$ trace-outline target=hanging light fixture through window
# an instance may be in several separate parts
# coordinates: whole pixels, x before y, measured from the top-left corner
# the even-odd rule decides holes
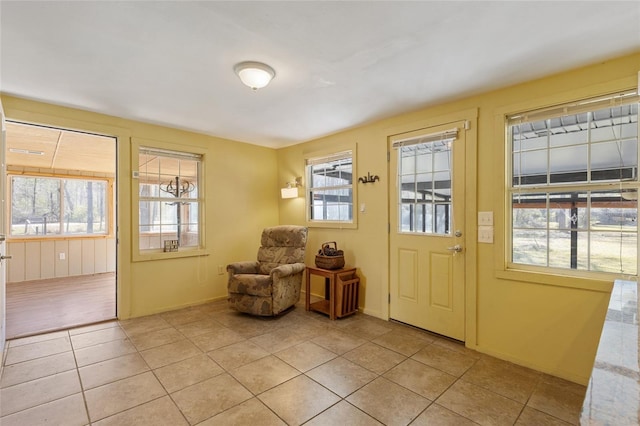
[[[260,62],[251,61],[247,61],[236,64],[234,68],[235,72],[243,83],[255,91],[268,85],[275,76],[275,71],[270,66]]]

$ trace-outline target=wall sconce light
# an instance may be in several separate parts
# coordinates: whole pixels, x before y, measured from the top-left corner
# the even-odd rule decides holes
[[[281,198],[285,199],[290,198],[296,198],[299,196],[298,191],[298,187],[302,186],[302,178],[297,176],[293,182],[287,182],[287,187],[281,189]]]
[[[244,84],[255,91],[268,85],[275,76],[275,72],[272,67],[263,63],[252,61],[240,62],[234,66],[234,70],[242,82]]]

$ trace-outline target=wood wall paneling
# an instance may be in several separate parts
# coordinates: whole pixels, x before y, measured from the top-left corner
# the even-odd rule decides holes
[[[92,274],[95,273],[95,240],[82,240],[82,275]]]
[[[8,281],[11,282],[19,282],[25,280],[25,267],[26,263],[25,248],[25,242],[18,242],[16,243],[7,243],[7,252],[13,258],[7,263]]]
[[[55,274],[56,278],[69,276],[69,245],[68,240],[56,240],[55,243]],[[60,254],[64,254],[64,259],[60,259]]]
[[[70,276],[88,275],[111,272],[115,272],[116,264],[116,245],[114,237],[107,239],[84,239],[23,241],[11,242],[7,243],[7,253],[13,257],[8,264],[7,272],[8,282],[17,282],[57,278],[62,278]],[[64,253],[64,259],[60,259],[60,253]]]
[[[40,244],[40,279],[46,279],[55,278],[55,241],[42,241]],[[37,264],[32,266],[36,268]]]
[[[82,241],[77,239],[72,239],[74,240],[69,240],[68,251],[69,273],[70,276],[82,275]]]
[[[25,243],[25,275],[24,280],[30,281],[31,280],[37,280],[41,278],[41,269],[40,265],[41,261],[41,257],[40,242],[30,242]]]
[[[117,250],[115,237],[107,240],[107,271],[111,272],[112,271],[116,271],[116,250]]]
[[[107,248],[106,239],[101,239],[99,240],[94,240],[95,245],[94,250],[94,273],[103,273],[107,271]]]

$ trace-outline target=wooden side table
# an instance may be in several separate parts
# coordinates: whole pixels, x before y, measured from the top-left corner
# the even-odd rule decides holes
[[[328,315],[331,320],[357,312],[358,306],[359,279],[356,274],[356,267],[347,267],[339,269],[331,270],[316,267],[306,266],[305,308],[307,311],[314,310]],[[310,303],[311,274],[324,277],[329,289],[328,299]]]

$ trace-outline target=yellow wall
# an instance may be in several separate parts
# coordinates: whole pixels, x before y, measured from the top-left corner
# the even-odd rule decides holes
[[[468,183],[466,196],[467,216],[467,259],[466,306],[466,343],[468,347],[558,376],[585,384],[589,378],[608,302],[611,280],[568,279],[561,277],[527,273],[504,272],[505,155],[504,114],[572,101],[617,91],[636,88],[640,63],[639,53],[519,85],[467,98],[444,103],[287,148],[278,151],[279,183],[290,181],[293,176],[304,176],[303,158],[306,153],[334,146],[338,149],[357,142],[357,176],[363,176],[370,172],[381,176],[381,181],[374,184],[357,184],[358,202],[366,204],[366,213],[358,213],[358,229],[341,229],[311,228],[307,261],[312,263],[314,253],[323,241],[337,241],[339,247],[344,249],[347,263],[357,266],[364,288],[364,296],[359,303],[365,312],[385,319],[389,316],[386,300],[389,289],[388,266],[388,213],[387,138],[399,129],[406,131],[419,128],[428,123],[477,110],[478,118],[474,134],[477,138],[476,163],[467,165],[467,173],[477,173],[477,178]],[[495,244],[475,244],[477,228],[476,211],[493,211],[495,220]],[[302,223],[306,220],[303,197],[291,200],[280,200],[280,223]]]
[[[40,103],[2,95],[2,103],[7,118],[22,121],[89,131],[118,137],[118,221],[120,242],[117,253],[118,275],[118,314],[121,319],[140,316],[226,297],[226,269],[222,275],[218,274],[218,265],[224,266],[233,261],[255,259],[262,228],[278,224],[278,188],[275,150],[174,129],[121,119],[94,113]],[[143,140],[168,145],[178,150],[182,147],[205,151],[205,194],[206,204],[204,237],[207,250],[199,256],[147,261],[134,261],[132,238],[135,225],[132,214],[138,208],[133,202],[132,169],[132,140]]]

